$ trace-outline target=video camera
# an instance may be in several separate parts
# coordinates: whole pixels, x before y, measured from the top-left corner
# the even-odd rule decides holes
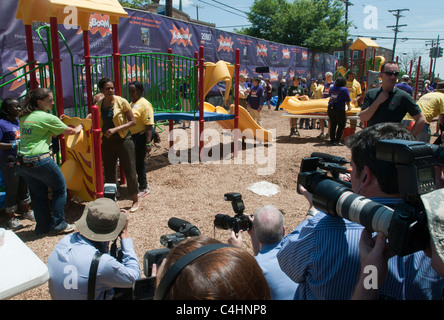
[[[168,227],[177,233],[162,235],[159,242],[167,248],[164,248],[147,251],[143,258],[143,271],[146,278],[137,280],[133,285],[133,296],[134,300],[152,300],[154,296],[156,277],[151,277],[153,263],[159,266],[170,251],[170,249],[175,247],[182,241],[189,237],[196,236],[200,236],[201,234],[200,230],[195,226],[184,220],[173,217],[168,220]]]
[[[143,259],[143,264],[144,272],[145,276],[149,277],[151,276],[152,266],[154,264],[159,265],[169,252],[171,248],[175,247],[182,241],[189,237],[194,236],[200,236],[201,234],[200,230],[197,227],[186,221],[178,218],[173,217],[168,220],[168,227],[176,232],[172,234],[168,234],[160,236],[160,243],[167,248],[151,250],[146,252]]]
[[[427,214],[421,199],[422,195],[436,190],[434,170],[434,165],[443,165],[444,148],[422,142],[393,139],[379,141],[376,148],[376,156],[378,160],[388,161],[396,166],[398,176],[399,190],[403,200],[392,209],[352,192],[351,188],[340,182],[328,176],[326,172],[318,169],[320,161],[318,160],[316,169],[313,164],[310,169],[300,173],[298,177],[298,184],[302,185],[313,194],[313,205],[318,209],[330,215],[341,217],[360,224],[374,232],[382,232],[387,236],[389,248],[397,255],[402,256],[425,249],[429,241],[429,236],[427,224]],[[308,160],[303,158],[301,168],[309,167],[304,163]],[[314,163],[317,161],[310,159],[308,163]]]
[[[244,215],[243,213],[245,209],[244,203],[242,199],[242,195],[239,193],[226,193],[223,198],[227,201],[231,201],[233,209],[236,214],[233,218],[228,215],[220,214],[216,214],[214,221],[214,226],[225,230],[232,229],[236,234],[241,230],[246,231],[252,229],[252,224],[248,217],[249,216]]]

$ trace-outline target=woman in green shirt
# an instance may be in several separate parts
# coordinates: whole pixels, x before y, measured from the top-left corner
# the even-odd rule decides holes
[[[52,110],[54,104],[53,93],[47,88],[38,88],[29,92],[19,116],[20,142],[18,150],[18,157],[20,165],[17,169],[18,174],[24,178],[30,189],[36,223],[35,231],[37,235],[54,231],[58,233],[74,232],[75,226],[66,222],[64,208],[67,196],[65,179],[59,167],[51,157],[49,150],[52,137],[62,134],[67,135],[74,135],[82,130],[82,124],[75,128],[70,127],[65,124],[57,117],[47,112]],[[52,198],[49,202],[49,188],[52,193]]]

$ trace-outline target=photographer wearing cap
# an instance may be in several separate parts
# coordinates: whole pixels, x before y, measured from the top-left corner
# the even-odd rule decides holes
[[[255,258],[262,270],[269,285],[272,300],[292,300],[298,284],[291,280],[280,268],[276,256],[279,251],[279,245],[285,234],[284,217],[283,212],[273,205],[266,205],[257,209],[253,217],[249,217],[253,227],[247,231],[251,238]],[[232,230],[228,243],[241,247],[242,245],[242,231],[237,234]]]
[[[113,299],[115,293],[114,288],[132,288],[133,282],[140,278],[141,271],[139,263],[133,247],[133,243],[128,234],[128,223],[127,216],[119,207],[117,203],[108,198],[100,198],[86,204],[82,217],[75,222],[78,232],[65,236],[55,247],[48,260],[48,267],[50,276],[49,283],[49,289],[52,299],[71,300],[84,300],[88,299],[105,300]],[[110,254],[109,242],[116,240],[119,236],[123,256],[119,260]],[[99,261],[96,272],[92,266],[92,260]]]
[[[317,212],[314,216],[307,219],[282,241],[282,247],[277,256],[281,269],[294,281],[299,283],[295,299],[350,299],[361,269],[359,245],[360,236],[364,227],[357,223],[341,218],[332,216],[322,212]],[[402,124],[390,123],[381,123],[361,130],[346,140],[346,144],[351,150],[351,183],[353,192],[389,207],[393,207],[402,200],[399,190],[397,170],[394,163],[377,159],[376,154],[376,146],[379,140],[389,139],[416,140]],[[400,300],[440,299],[443,282],[430,265],[430,260],[421,250],[414,253],[403,257],[395,256],[388,260],[388,271],[386,280],[379,293]],[[303,188],[304,195],[309,199],[311,195]]]

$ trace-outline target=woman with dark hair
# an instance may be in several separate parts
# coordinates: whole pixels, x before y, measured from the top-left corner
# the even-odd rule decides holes
[[[169,253],[159,268],[156,276],[157,280],[156,298],[167,300],[270,300],[270,292],[268,284],[261,269],[253,256],[243,249],[229,245],[225,245],[202,255],[185,266],[180,272],[169,288],[165,288],[162,282],[163,278],[176,261],[190,253],[194,254],[198,250],[210,245],[218,244],[224,245],[216,239],[203,236],[196,236],[189,238],[182,242]]]
[[[139,188],[139,198],[146,196],[149,192],[149,188],[146,176],[146,171],[145,160],[146,156],[151,150],[151,144],[154,137],[154,119],[153,108],[150,102],[143,97],[144,88],[142,83],[138,81],[135,81],[129,84],[129,91],[130,105],[136,121],[136,125],[130,128],[131,133],[135,148],[136,169]]]
[[[35,231],[37,235],[54,231],[58,233],[74,232],[75,226],[66,222],[64,208],[67,196],[65,179],[59,167],[52,158],[49,150],[52,137],[60,135],[73,135],[82,131],[82,124],[75,128],[67,126],[57,117],[47,112],[52,110],[54,104],[53,93],[47,88],[38,88],[28,93],[23,108],[19,114],[20,142],[18,149],[18,159],[20,163],[17,169],[18,174],[23,177],[28,184],[31,192],[36,223]],[[52,191],[52,198],[50,203],[48,189]]]
[[[348,89],[346,87],[346,78],[340,77],[335,81],[334,86],[330,87],[329,93],[330,99],[328,103],[328,116],[331,123],[330,128],[330,137],[331,145],[344,145],[340,142],[346,123],[346,111],[345,106],[347,105],[348,109],[351,109],[350,102],[351,101]]]
[[[13,230],[17,230],[23,227],[16,215],[19,211],[18,204],[21,204],[22,213],[21,217],[29,220],[34,221],[34,214],[30,207],[31,199],[29,193],[28,186],[23,178],[18,175],[14,164],[17,154],[17,148],[20,141],[20,136],[18,116],[20,111],[20,104],[18,100],[9,98],[4,100],[1,105],[0,112],[0,167],[5,189],[5,211],[8,216],[7,227]]]
[[[102,129],[102,155],[104,170],[104,182],[116,184],[116,174],[117,158],[122,167],[127,183],[128,193],[133,201],[129,212],[134,212],[139,209],[138,185],[135,162],[135,148],[129,128],[136,125],[136,121],[130,105],[127,100],[115,94],[114,81],[108,78],[102,78],[99,82],[98,86],[100,91],[105,97],[97,103],[99,109],[100,121],[100,125]]]

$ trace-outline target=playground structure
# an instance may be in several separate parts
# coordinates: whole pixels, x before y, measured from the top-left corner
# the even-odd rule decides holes
[[[174,120],[183,120],[198,121],[199,138],[199,155],[203,154],[204,141],[203,140],[204,121],[215,121],[224,128],[233,130],[235,142],[242,137],[237,129],[248,128],[255,133],[251,136],[244,136],[262,141],[272,141],[271,133],[257,125],[244,108],[239,112],[239,79],[240,59],[239,49],[236,50],[236,61],[235,66],[223,61],[216,63],[204,63],[204,50],[202,46],[192,59],[174,55],[171,49],[166,53],[142,53],[121,55],[119,51],[118,28],[119,18],[128,16],[117,0],[107,1],[106,5],[97,0],[57,1],[48,0],[42,1],[19,0],[16,18],[22,20],[25,26],[28,57],[27,65],[22,67],[21,77],[25,78],[27,91],[39,87],[49,87],[54,93],[56,109],[52,111],[59,116],[64,115],[59,42],[59,35],[70,52],[65,40],[57,28],[58,22],[65,17],[64,8],[67,6],[76,7],[79,13],[78,24],[83,29],[84,64],[75,64],[71,58],[75,109],[75,118],[64,116],[63,121],[69,125],[83,124],[84,128],[81,133],[69,138],[60,137],[61,155],[61,169],[65,177],[70,194],[75,195],[86,201],[90,201],[103,196],[102,158],[100,144],[101,130],[99,123],[97,106],[93,105],[93,93],[97,91],[98,76],[100,67],[100,78],[107,76],[115,81],[115,93],[128,99],[128,84],[136,79],[146,85],[145,97],[152,103],[155,114],[155,121],[169,120],[171,134]],[[97,57],[90,56],[89,45],[89,20],[92,13],[100,13],[109,15],[112,26],[113,53],[109,56]],[[226,81],[225,102],[227,101],[231,91],[234,92],[234,103],[230,108],[230,113],[221,107],[204,106],[205,95],[220,81]],[[37,30],[39,38],[43,42],[40,32],[46,29],[48,41],[45,46],[48,56],[48,63],[39,63],[35,62],[32,38],[32,25],[34,21],[50,23]],[[188,103],[180,96],[183,85],[189,86]],[[238,155],[238,144],[234,142],[234,157]],[[82,119],[88,114],[92,114],[92,119]],[[44,76],[49,73],[49,80]],[[174,139],[170,139],[171,147]],[[121,183],[124,178],[121,173]]]

